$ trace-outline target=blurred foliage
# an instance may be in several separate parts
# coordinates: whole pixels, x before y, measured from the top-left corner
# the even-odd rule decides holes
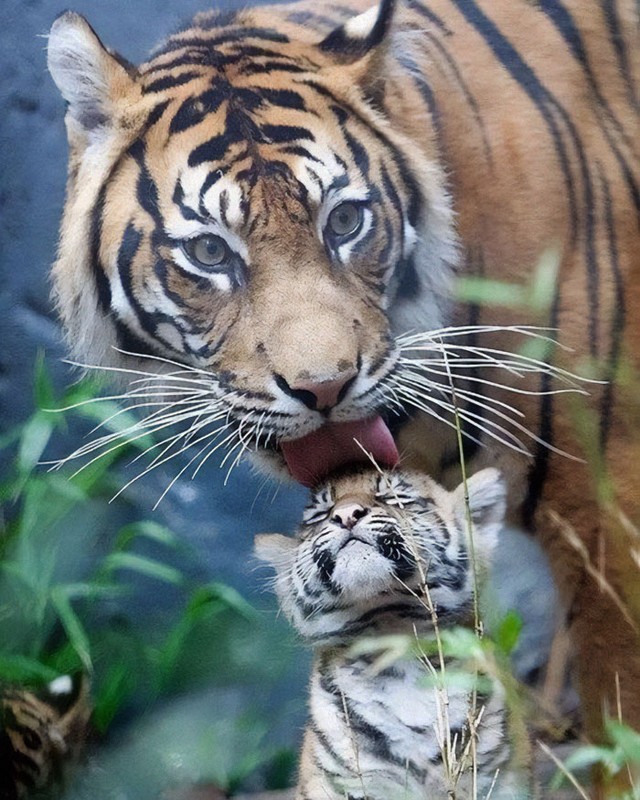
[[[616,719],[607,719],[605,723],[606,743],[600,745],[584,744],[577,748],[569,757],[554,778],[550,786],[550,790],[556,790],[569,781],[575,785],[581,778],[588,782],[591,769],[596,769],[602,775],[608,798],[612,800],[640,800],[640,733]],[[623,788],[620,787],[622,777]]]
[[[2,516],[0,534],[0,682],[37,687],[61,674],[83,670],[91,677],[95,728],[103,734],[115,719],[124,719],[158,701],[205,686],[223,686],[270,681],[283,669],[286,654],[275,655],[257,613],[233,588],[219,581],[196,581],[198,555],[161,523],[148,520],[128,521],[133,511],[123,497],[108,505],[119,486],[117,464],[123,456],[150,446],[147,437],[108,453],[72,475],[68,468],[47,470],[40,463],[54,435],[79,416],[113,432],[131,423],[112,401],[92,402],[101,388],[95,380],[82,379],[57,398],[41,357],[35,369],[35,413],[20,426],[4,435],[0,442],[9,472],[0,485]],[[254,716],[232,721],[221,716],[217,725],[201,732],[209,776],[231,792],[259,767],[265,767],[270,785],[280,788],[290,779],[289,753],[265,745],[266,719]],[[227,740],[230,735],[243,746],[229,749]],[[157,605],[147,600],[161,592]],[[120,528],[112,534],[114,521]]]

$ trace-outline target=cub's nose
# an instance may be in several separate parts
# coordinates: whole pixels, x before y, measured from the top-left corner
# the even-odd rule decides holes
[[[341,526],[348,530],[352,530],[360,519],[366,516],[370,509],[356,503],[339,504],[335,506],[331,522]]]

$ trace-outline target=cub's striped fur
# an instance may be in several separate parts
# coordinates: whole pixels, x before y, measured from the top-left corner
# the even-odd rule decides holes
[[[463,485],[451,493],[418,473],[365,471],[332,480],[315,493],[295,540],[276,534],[259,536],[256,541],[257,554],[276,568],[276,590],[283,610],[306,641],[312,645],[315,654],[310,687],[310,719],[306,730],[296,797],[300,800],[420,800],[453,796],[460,798],[488,797],[503,798],[528,797],[526,785],[512,755],[508,717],[500,687],[478,694],[475,709],[471,689],[456,684],[454,673],[465,669],[451,657],[446,664],[451,682],[429,687],[425,682],[439,673],[438,659],[428,668],[428,657],[407,656],[378,671],[371,656],[357,651],[362,639],[388,634],[433,637],[434,631],[433,607],[439,629],[473,620],[474,569],[468,535]],[[488,469],[474,475],[468,483],[473,530],[475,565],[481,576],[489,561],[505,516],[504,484],[498,472]],[[477,770],[477,795],[472,789],[473,761]],[[479,720],[475,734],[470,733],[470,720]]]
[[[89,720],[92,713],[87,679],[63,676],[51,682],[43,691],[37,692],[18,687],[8,687],[0,692],[0,800],[23,800],[36,796],[55,797],[62,791],[66,772],[79,758],[87,741]]]
[[[546,374],[528,383],[540,396],[519,395],[518,409],[529,426],[556,451],[536,444],[532,459],[494,443],[481,411],[466,428],[469,470],[498,464],[508,481],[508,521],[540,535],[565,602],[588,732],[600,735],[603,711],[620,707],[625,719],[640,728],[640,560],[638,556],[640,431],[636,377],[640,366],[640,26],[637,0],[381,0],[343,0],[321,8],[315,1],[199,15],[136,67],[106,49],[84,19],[70,11],[55,21],[49,41],[49,68],[66,101],[70,155],[68,191],[54,278],[57,302],[76,356],[92,364],[180,373],[183,364],[197,371],[197,393],[166,380],[173,418],[188,421],[204,458],[223,445],[255,452],[273,468],[282,468],[285,449],[309,434],[326,440],[345,423],[392,416],[397,406],[393,378],[402,367],[395,335],[456,324],[549,324],[574,351],[573,367],[588,362],[609,383],[594,389],[588,413],[562,406]],[[406,463],[453,487],[460,481],[456,438],[432,416],[413,413],[399,418],[393,434]],[[557,282],[549,289],[549,307],[507,308],[458,303],[453,287],[457,273],[527,286],[542,255],[550,246],[558,252]],[[486,407],[500,410],[501,392],[469,371],[472,387]],[[585,456],[585,464],[567,460],[557,450]],[[224,441],[210,426],[225,419]]]

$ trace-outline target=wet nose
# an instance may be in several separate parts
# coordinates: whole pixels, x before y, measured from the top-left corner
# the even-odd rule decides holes
[[[301,402],[311,410],[326,411],[338,405],[345,396],[349,388],[353,383],[357,375],[357,369],[353,368],[339,373],[334,379],[323,381],[300,381],[290,385],[282,375],[275,375],[276,383],[282,391]]]
[[[369,511],[369,509],[359,504],[353,503],[336,505],[331,521],[349,530],[353,529],[359,520],[366,516]]]

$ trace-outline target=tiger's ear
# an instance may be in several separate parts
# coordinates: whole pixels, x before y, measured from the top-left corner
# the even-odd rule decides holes
[[[266,562],[275,567],[276,571],[290,562],[293,553],[297,546],[297,541],[290,537],[275,533],[276,534],[260,534],[255,537],[254,544],[254,553],[261,560]]]
[[[375,101],[379,86],[384,75],[380,65],[384,58],[395,11],[397,0],[382,0],[379,4],[358,15],[353,17],[331,32],[318,45],[320,50],[331,57],[335,65],[348,72],[352,83],[360,85],[371,100]]]
[[[345,64],[353,63],[364,57],[383,42],[390,29],[397,0],[381,0],[380,4],[358,15],[353,17],[331,32],[319,45],[320,49],[336,58],[340,63]]]
[[[118,103],[130,98],[132,92],[137,92],[136,82],[122,61],[107,50],[84,17],[74,12],[68,11],[60,15],[53,24],[48,39],[48,70],[68,105],[67,119],[70,137],[76,134],[83,134],[90,140],[104,137],[115,120]]]
[[[476,473],[467,479],[466,486],[468,493],[468,505],[475,532],[478,538],[476,542],[480,555],[488,559],[496,545],[500,530],[504,526],[506,506],[506,488],[504,480],[499,470],[492,468],[486,468]],[[467,526],[467,501],[465,495],[465,487],[462,483],[453,493],[454,501],[454,511],[458,524],[466,530]]]

